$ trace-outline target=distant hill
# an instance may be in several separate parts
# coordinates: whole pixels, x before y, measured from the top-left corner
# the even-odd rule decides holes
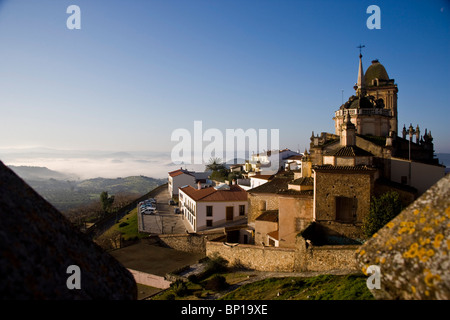
[[[98,178],[83,180],[75,180],[72,176],[43,167],[26,167],[22,166],[18,167],[13,166],[9,166],[15,173],[29,184],[32,188],[53,205],[62,212],[88,203],[99,198],[101,192],[106,191],[111,195],[122,193],[135,194],[137,197],[146,193],[158,186],[167,182],[166,179],[156,179],[144,176],[134,176],[113,179],[107,178]]]
[[[36,181],[52,179],[63,180],[74,180],[78,178],[73,175],[66,174],[56,171],[51,170],[45,167],[29,166],[15,166],[9,165],[11,166],[7,166],[16,173],[20,177],[25,180],[34,180]]]

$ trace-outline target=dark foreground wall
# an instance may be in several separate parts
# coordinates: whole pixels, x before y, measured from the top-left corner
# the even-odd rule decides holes
[[[91,241],[88,237],[73,227],[67,219],[0,161],[0,299],[136,299],[137,295],[137,288],[133,276],[116,260]],[[67,269],[72,265],[79,267],[80,283],[80,289],[69,289],[67,283],[76,285],[75,272]]]

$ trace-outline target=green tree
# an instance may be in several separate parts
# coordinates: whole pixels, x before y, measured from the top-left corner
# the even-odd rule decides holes
[[[100,194],[100,201],[104,212],[108,212],[114,202],[114,195],[110,196],[109,197],[108,192],[104,191]]]
[[[210,179],[223,182],[227,179],[228,175],[228,170],[225,165],[220,161],[223,161],[219,158],[211,158],[207,164],[206,163],[205,170],[208,171],[212,171],[211,176],[210,174]]]
[[[362,228],[364,233],[366,237],[370,237],[374,234],[381,228],[398,215],[402,211],[403,207],[398,193],[394,191],[389,191],[378,197],[373,197],[370,206],[370,211],[368,215],[364,219]]]
[[[207,171],[216,171],[227,170],[227,169],[220,158],[210,158],[209,162],[206,164],[205,169]]]

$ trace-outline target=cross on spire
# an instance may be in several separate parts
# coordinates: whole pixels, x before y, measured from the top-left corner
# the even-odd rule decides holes
[[[360,56],[362,56],[362,52],[361,54],[362,51],[362,48],[366,47],[364,46],[366,45],[362,45],[360,44],[357,48],[361,49],[360,50]]]

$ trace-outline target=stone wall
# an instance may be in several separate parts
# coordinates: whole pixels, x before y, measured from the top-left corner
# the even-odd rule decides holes
[[[284,195],[279,197],[279,238],[281,247],[295,247],[296,235],[307,226],[307,225],[313,218],[313,194],[309,195]]]
[[[358,269],[355,257],[355,251],[360,247],[356,245],[334,245],[330,246],[324,246],[308,248],[305,253],[305,263],[304,268],[309,271],[326,271],[343,269],[354,270],[358,270]]]
[[[334,172],[322,171],[315,171],[315,178],[316,189],[315,200],[315,215],[317,221],[326,220],[336,220],[336,197],[345,197],[355,199],[356,203],[355,206],[356,222],[362,222],[363,217],[369,213],[371,196],[373,189],[373,172],[369,171],[348,171],[343,172],[339,171]]]
[[[224,237],[224,230],[219,230],[221,231],[207,233],[187,234],[164,234],[152,236],[149,237],[148,241],[157,241],[165,246],[181,251],[185,252],[200,253],[205,254],[206,250],[206,242],[209,240],[213,240],[219,237]]]
[[[290,249],[239,244],[237,245],[228,245],[224,243],[208,241],[206,247],[206,255],[211,256],[215,254],[219,254],[223,258],[227,260],[231,265],[239,265],[251,269],[261,271],[276,271],[291,272],[295,271],[295,261],[296,249]]]
[[[298,237],[296,248],[267,247],[252,245],[229,245],[224,243],[208,241],[206,245],[206,255],[210,256],[217,254],[228,261],[232,265],[239,265],[251,269],[259,271],[294,272],[307,271],[329,271],[334,270],[357,271],[358,269],[356,264],[355,253],[359,246],[351,245],[323,246],[307,246],[306,242],[303,238]]]

